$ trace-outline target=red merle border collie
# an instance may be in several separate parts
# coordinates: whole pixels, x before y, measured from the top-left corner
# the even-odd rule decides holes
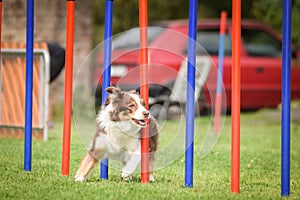
[[[75,180],[81,182],[86,180],[91,172],[95,167],[99,160],[106,158],[117,160],[123,163],[122,176],[124,180],[131,180],[133,174],[141,160],[141,130],[149,124],[149,161],[150,181],[154,181],[153,173],[154,161],[154,154],[157,149],[158,135],[158,126],[156,121],[145,107],[144,101],[139,94],[134,91],[125,92],[115,87],[108,87],[106,90],[109,94],[104,106],[98,115],[96,120],[97,124],[97,130],[91,145],[87,154],[82,160],[80,165],[76,173]]]

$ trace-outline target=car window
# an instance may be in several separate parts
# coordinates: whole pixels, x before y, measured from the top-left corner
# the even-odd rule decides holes
[[[121,33],[120,34],[113,38],[112,44],[112,48],[115,49],[138,49],[140,44],[139,42],[140,36],[140,30],[139,28],[135,28],[125,32]],[[161,33],[163,29],[153,28],[148,28],[148,43],[150,43]]]
[[[220,36],[219,29],[214,29],[210,30],[201,30],[197,32],[197,40],[207,52],[208,54],[213,55],[218,55],[219,47],[219,38]],[[225,36],[225,55],[230,55],[231,53],[231,41],[227,34]]]
[[[281,55],[281,42],[279,41],[268,33],[262,30],[247,29],[243,29],[242,32],[242,38],[247,52],[249,56],[266,57],[280,57]]]
[[[210,55],[218,55],[219,47],[219,40],[220,36],[219,29],[206,29],[204,30],[198,30],[197,35],[197,41],[200,45],[197,44],[197,54],[206,54],[206,52]],[[231,40],[227,33],[225,36],[225,55],[231,55]],[[187,54],[187,46],[184,53]]]

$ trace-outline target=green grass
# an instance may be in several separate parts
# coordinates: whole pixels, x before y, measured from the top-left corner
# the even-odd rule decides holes
[[[199,159],[198,153],[200,144],[204,135],[198,134],[195,144],[195,151],[194,188],[184,188],[184,156],[181,156],[169,166],[155,172],[156,182],[145,185],[140,184],[138,173],[130,183],[121,181],[119,170],[109,169],[109,180],[103,181],[98,178],[100,172],[96,171],[86,183],[75,183],[73,177],[81,159],[86,152],[85,148],[82,144],[79,136],[75,130],[72,131],[70,171],[70,177],[61,176],[61,155],[62,121],[56,121],[54,129],[50,130],[48,142],[33,141],[32,166],[32,172],[23,172],[23,141],[16,139],[0,139],[0,199],[200,199],[281,199],[280,192],[280,138],[280,116],[272,111],[264,110],[258,112],[242,114],[241,119],[241,170],[240,177],[241,193],[237,195],[230,192],[230,145],[231,141],[230,132],[230,116],[226,117],[223,132],[211,153],[203,159]],[[300,121],[293,121],[291,129],[291,194],[290,199],[300,199]],[[177,121],[168,121],[162,131],[160,139],[162,147],[169,143],[170,134],[176,130]],[[199,132],[205,132],[209,122],[208,116],[195,120],[199,123]],[[179,144],[178,148],[182,148]]]

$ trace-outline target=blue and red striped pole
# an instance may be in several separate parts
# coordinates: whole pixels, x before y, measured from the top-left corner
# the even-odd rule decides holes
[[[226,10],[221,12],[220,31],[219,47],[218,66],[217,86],[215,100],[214,120],[214,133],[219,133],[220,129],[220,122],[222,106],[222,93],[223,73],[223,65],[225,46],[225,42],[226,26],[227,14]]]
[[[27,0],[27,9],[26,32],[26,88],[25,111],[25,122],[24,145],[24,170],[27,171],[31,171],[32,155],[32,101],[33,79],[33,54],[34,32],[34,0]]]
[[[112,23],[113,17],[112,19],[113,13],[113,0],[106,0],[105,16],[104,31],[104,57],[103,68],[102,97],[102,104],[103,106],[105,102],[108,95],[107,91],[106,93],[106,88],[110,86],[111,63],[111,53],[112,39],[111,41],[112,35]],[[103,179],[108,179],[108,159],[104,159],[101,161],[100,170],[100,178]]]
[[[281,196],[290,196],[290,90],[291,56],[291,12],[292,14],[291,5],[291,0],[283,0],[283,10],[282,29],[283,33],[282,44],[282,118],[281,116],[282,121],[281,132],[282,135],[281,146]]]
[[[197,18],[198,4],[198,0],[189,0],[189,30],[188,37],[188,57],[187,86],[187,90],[186,113],[186,132],[185,167],[185,187],[193,187],[193,177],[194,143],[194,115],[195,93],[195,76],[196,56],[196,52],[197,30]]]

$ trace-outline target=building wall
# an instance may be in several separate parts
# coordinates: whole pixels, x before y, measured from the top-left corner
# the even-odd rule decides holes
[[[53,0],[49,1],[41,0],[35,0],[34,18],[35,22],[34,27],[34,42],[47,41],[56,42],[65,47],[66,31],[66,1],[60,0]],[[81,1],[75,1],[75,26],[74,49],[74,58],[73,77],[77,77],[79,70],[81,64],[90,51],[92,35],[92,19],[91,0]],[[3,2],[2,41],[19,42],[25,43],[26,39],[26,1],[22,0],[8,0]],[[59,100],[63,100],[64,86],[64,69],[57,79],[51,83],[51,88],[50,95],[53,102],[57,102]],[[89,86],[90,80],[90,68],[80,72],[80,82],[84,85]]]

